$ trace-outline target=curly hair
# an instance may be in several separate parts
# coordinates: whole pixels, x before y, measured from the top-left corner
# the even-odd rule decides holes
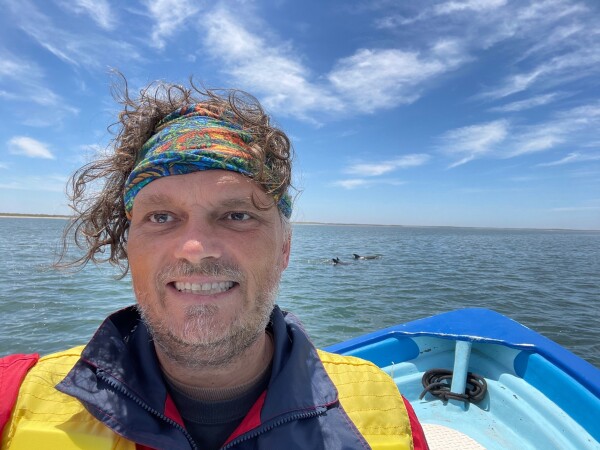
[[[143,145],[156,131],[157,124],[166,116],[179,108],[199,103],[232,116],[253,138],[251,159],[254,170],[253,178],[268,193],[279,199],[291,185],[292,148],[289,139],[284,132],[270,124],[270,118],[264,111],[257,99],[245,92],[233,89],[210,90],[197,88],[191,79],[188,86],[159,82],[154,82],[143,88],[135,99],[131,97],[125,77],[118,72],[122,82],[112,85],[112,95],[123,108],[118,117],[118,121],[108,128],[115,135],[107,154],[77,170],[70,179],[67,190],[74,216],[64,230],[62,251],[55,266],[65,268],[81,268],[91,261],[95,263],[108,262],[121,269],[121,276],[125,276],[129,270],[126,247],[129,223],[126,216],[123,193],[127,178],[134,168],[138,154]],[[71,242],[84,252],[75,257],[67,256]],[[269,167],[269,176],[265,175],[264,167]]]

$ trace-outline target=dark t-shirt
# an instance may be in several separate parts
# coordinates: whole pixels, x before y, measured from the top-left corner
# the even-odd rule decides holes
[[[271,372],[270,365],[258,378],[241,392],[237,391],[233,397],[222,400],[206,397],[214,397],[214,391],[210,396],[200,395],[182,388],[166,377],[167,386],[187,429],[200,449],[205,450],[216,450],[220,448],[240,423],[261,394],[267,388]]]

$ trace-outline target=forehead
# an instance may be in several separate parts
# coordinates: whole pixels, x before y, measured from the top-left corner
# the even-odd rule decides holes
[[[172,175],[159,178],[142,188],[136,197],[134,204],[168,200],[181,202],[210,200],[216,202],[226,199],[233,199],[241,201],[254,199],[266,205],[274,202],[263,190],[261,186],[248,177],[234,172],[222,170],[206,170],[183,175]]]

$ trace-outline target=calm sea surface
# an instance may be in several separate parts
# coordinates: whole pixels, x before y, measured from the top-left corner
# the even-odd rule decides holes
[[[278,304],[300,316],[316,345],[324,346],[384,327],[463,307],[486,307],[507,315],[565,346],[600,368],[600,232],[588,232],[351,226],[295,225],[291,263],[283,277]],[[0,356],[14,352],[39,352],[44,354],[86,342],[107,314],[134,301],[129,279],[115,280],[113,268],[91,266],[76,274],[60,273],[48,267],[56,255],[64,220],[0,218]],[[352,253],[382,255],[382,259],[353,261]],[[349,265],[332,266],[331,257],[338,257]]]

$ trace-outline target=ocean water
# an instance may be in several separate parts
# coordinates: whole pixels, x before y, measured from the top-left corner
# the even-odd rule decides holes
[[[549,337],[600,368],[600,232],[368,226],[298,225],[293,228],[293,244],[290,266],[283,275],[278,304],[299,316],[317,346],[324,346],[388,326],[459,308],[484,307],[498,311]],[[61,220],[0,218],[0,356],[15,352],[37,352],[45,354],[86,342],[107,314],[134,301],[129,279],[115,280],[116,271],[108,265],[101,267],[91,265],[77,273],[62,273],[51,268],[65,223]],[[352,253],[381,255],[380,259],[354,261]],[[349,264],[333,266],[330,261],[334,256]]]

